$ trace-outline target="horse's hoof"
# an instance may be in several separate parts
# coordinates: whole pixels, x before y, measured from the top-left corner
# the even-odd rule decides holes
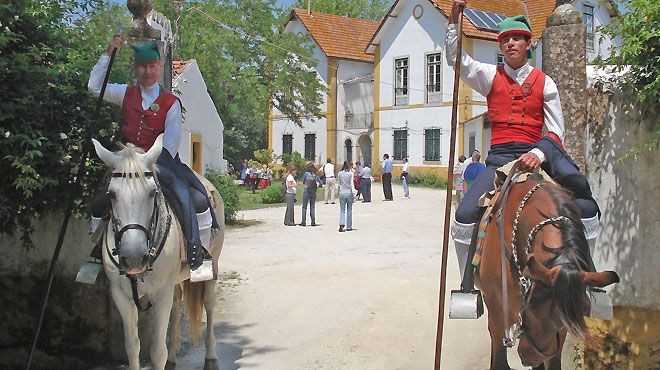
[[[166,370],[174,370],[176,367],[176,363],[174,362],[167,361],[164,368]]]
[[[218,360],[216,359],[205,359],[204,368],[204,370],[218,370]]]

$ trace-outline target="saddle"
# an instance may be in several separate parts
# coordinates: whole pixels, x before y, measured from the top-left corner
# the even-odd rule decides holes
[[[528,177],[532,175],[537,175],[547,182],[556,183],[543,169],[532,171],[520,170],[517,159],[497,169],[494,181],[494,190],[485,193],[480,197],[478,206],[486,209],[479,223],[477,238],[476,249],[472,260],[472,264],[478,272],[484,245],[487,227],[494,218],[496,213],[503,205],[505,198],[503,195],[507,193],[511,186],[517,183],[521,183],[527,181]]]

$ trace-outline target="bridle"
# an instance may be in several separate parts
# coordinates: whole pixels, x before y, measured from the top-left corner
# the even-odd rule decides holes
[[[523,198],[518,208],[513,222],[511,244],[511,253],[509,250],[504,235],[503,209],[508,197],[511,183],[519,176],[520,161],[516,163],[509,173],[502,187],[501,195],[497,201],[498,207],[496,218],[501,249],[501,270],[503,301],[503,310],[504,328],[503,345],[510,348],[514,346],[517,339],[523,334],[534,351],[545,358],[554,356],[559,351],[560,343],[559,330],[556,334],[557,346],[556,351],[549,355],[539,349],[529,334],[524,323],[524,312],[530,300],[532,287],[536,282],[529,278],[524,276],[523,271],[526,264],[521,263],[522,257],[527,262],[527,256],[532,253],[535,237],[538,231],[544,226],[551,224],[555,225],[561,222],[571,222],[566,216],[553,217],[542,220],[533,227],[528,236],[525,256],[519,256],[516,246],[516,238],[520,217],[524,207],[534,193],[542,187],[547,182],[541,182],[532,187]],[[509,310],[506,259],[517,271],[521,296],[521,303],[517,323],[511,326],[509,322]]]
[[[116,217],[112,201],[112,197],[107,193],[109,204],[110,221],[112,226],[112,231],[114,235],[114,246],[111,252],[106,240],[106,251],[110,260],[119,271],[119,275],[125,275],[130,281],[132,290],[133,298],[136,305],[141,311],[145,311],[151,307],[151,303],[148,304],[146,308],[140,304],[137,289],[137,278],[143,280],[146,273],[153,270],[153,265],[160,254],[164,246],[171,227],[172,219],[171,212],[168,211],[169,207],[163,196],[160,184],[157,178],[152,171],[146,171],[140,175],[146,178],[152,177],[156,184],[156,192],[154,196],[153,208],[150,220],[150,224],[148,228],[140,224],[134,223],[123,225],[120,218]],[[121,240],[124,233],[129,230],[138,230],[144,233],[147,239],[148,257],[147,267],[145,271],[139,274],[129,274],[114,257],[118,255],[121,247]],[[115,178],[120,177],[132,180],[141,178],[139,173],[128,173],[114,172],[111,177]],[[168,215],[165,224],[161,224],[161,213]]]

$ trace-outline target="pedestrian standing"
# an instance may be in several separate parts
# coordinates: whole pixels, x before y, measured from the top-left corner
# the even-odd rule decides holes
[[[402,170],[401,179],[403,187],[404,197],[410,200],[409,183],[410,183],[408,170],[409,168],[409,164],[408,157],[405,157],[403,161],[404,162]]]
[[[318,171],[312,162],[307,164],[306,172],[305,170],[302,180],[304,185],[302,208],[302,220],[299,226],[306,226],[306,216],[307,206],[309,203],[311,226],[316,226],[315,217],[315,211],[316,193],[317,189],[322,183],[317,173]]]
[[[393,164],[390,159],[388,154],[383,154],[382,173],[382,182],[383,190],[385,201],[392,201],[393,199],[391,183],[392,178]]]
[[[372,174],[372,170],[369,165],[370,164],[365,163],[362,172],[361,188],[361,192],[363,196],[363,203],[371,202],[371,190]]]
[[[336,184],[335,171],[335,167],[333,163],[331,158],[327,158],[327,163],[323,167],[323,174],[325,177],[325,204],[328,204],[329,200],[330,200],[332,204],[335,204]]]
[[[243,184],[243,186],[247,186],[247,178],[248,164],[248,160],[246,159],[243,160],[241,171],[241,175],[240,179],[242,180]]]
[[[345,160],[341,172],[338,174],[339,186],[340,216],[339,227],[339,232],[350,231],[352,230],[352,217],[353,193],[353,179],[352,164]]]
[[[363,169],[362,164],[358,161],[355,162],[354,170],[355,176],[354,184],[356,191],[357,189],[356,199],[359,200],[361,193],[361,173]]]
[[[294,205],[296,198],[296,184],[295,176],[297,173],[297,169],[295,165],[291,165],[289,169],[289,173],[287,177],[285,182],[286,186],[285,199],[287,207],[285,213],[284,224],[287,226],[295,226],[294,215]]]

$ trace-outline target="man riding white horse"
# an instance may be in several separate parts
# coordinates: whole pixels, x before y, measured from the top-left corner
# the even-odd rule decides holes
[[[134,68],[137,85],[108,84],[103,99],[122,107],[121,141],[125,144],[130,143],[146,151],[150,149],[159,135],[164,134],[162,151],[157,161],[159,171],[158,178],[168,199],[179,218],[186,240],[187,260],[192,270],[197,269],[209,255],[203,251],[209,248],[212,228],[219,228],[205,188],[189,167],[181,162],[178,155],[182,124],[182,107],[178,98],[166,90],[159,84],[161,63],[158,46],[154,43],[144,45],[132,46],[135,51]],[[88,85],[89,90],[96,95],[100,93],[112,50],[121,48],[123,38],[116,34],[91,72]],[[109,201],[105,190],[95,197],[92,209],[91,231],[94,232],[107,212]],[[92,252],[92,257],[101,258],[101,248],[97,245]]]
[[[487,167],[477,178],[464,197],[456,211],[452,232],[462,277],[464,273],[470,249],[474,247],[476,234],[473,229],[484,211],[478,207],[478,201],[483,193],[493,190],[496,169],[516,159],[530,169],[541,167],[561,185],[571,191],[580,209],[587,239],[592,249],[599,231],[599,207],[593,198],[588,181],[568,155],[563,149],[564,123],[558,88],[553,80],[527,61],[531,58],[532,36],[530,24],[524,16],[520,15],[503,20],[499,26],[498,44],[506,62],[502,67],[476,61],[463,52],[461,56],[461,78],[474,90],[486,97],[492,130],[491,147],[486,160]],[[467,0],[454,0],[446,40],[446,54],[449,65],[453,67],[457,52],[457,26],[461,8],[467,6]],[[548,133],[543,135],[544,128]]]

